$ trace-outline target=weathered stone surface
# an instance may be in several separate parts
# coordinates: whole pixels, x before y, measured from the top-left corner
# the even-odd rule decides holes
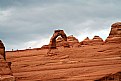
[[[93,81],[121,81],[121,72],[116,72],[118,73],[110,74],[109,74],[99,79]]]
[[[40,48],[43,49],[49,49],[49,45],[44,45]]]
[[[67,42],[68,42],[70,46],[75,47],[79,47],[80,45],[80,44],[77,38],[72,35],[67,37]]]
[[[105,75],[116,73],[121,71],[121,44],[107,44],[95,46],[98,44],[97,43],[101,42],[102,44],[102,40],[99,36],[95,36],[91,41],[89,38],[84,39],[90,42],[88,43],[91,44],[96,44],[96,45],[89,46],[89,45],[83,47],[77,48],[71,49],[73,48],[65,49],[62,48],[58,49],[52,49],[51,53],[47,55],[51,55],[50,56],[46,56],[47,52],[47,50],[36,50],[30,51],[30,50],[11,52],[6,52],[7,57],[7,61],[8,60],[13,62],[12,66],[12,70],[17,80],[18,81],[92,81],[97,80],[95,81],[100,81],[100,78],[105,77]],[[51,44],[54,40],[54,43],[57,45],[54,47],[57,47],[58,43],[60,43],[63,39],[64,41],[63,37],[61,37],[57,38],[58,37],[58,34],[53,36],[55,37],[53,38],[52,39]],[[67,36],[67,41],[76,43],[79,42],[72,36],[68,37]],[[119,80],[114,80],[116,81],[121,81]],[[58,39],[57,40],[55,40],[56,38]],[[114,81],[113,80],[109,80],[112,81]],[[106,80],[101,80],[104,81]],[[69,41],[68,39],[69,37]]]
[[[12,75],[11,66],[11,62],[7,62],[6,60],[5,53],[5,49],[4,45],[0,39],[0,81],[16,81],[11,78],[12,77],[13,73]],[[12,76],[11,77],[5,77],[7,76],[5,75]]]
[[[72,35],[71,35],[67,37],[67,40],[68,42],[79,43],[78,39]]]
[[[59,47],[63,46],[63,41],[64,41],[62,37],[58,37],[56,40],[56,46]]]
[[[0,62],[0,75],[12,75],[11,66],[11,62]]]
[[[4,76],[0,76],[0,81],[15,81],[15,77],[10,75],[6,75]]]
[[[89,37],[87,37],[81,42],[79,43],[82,45],[89,45],[91,40],[90,41]]]
[[[93,39],[89,39],[87,36],[81,43],[80,41],[81,45],[100,45],[104,44],[104,42],[102,38],[98,36],[94,36]]]
[[[5,60],[6,59],[5,54],[5,49],[4,45],[0,39],[0,59],[4,59]]]
[[[104,42],[102,38],[98,36],[94,36],[92,40],[91,41],[91,45],[100,45],[104,44]]]
[[[62,37],[64,41],[63,42],[63,46],[65,47],[69,47],[69,45],[67,41],[67,37],[63,30],[55,30],[53,36],[51,37],[49,45],[50,49],[55,49],[56,47],[56,39],[59,35],[60,36]]]
[[[121,43],[121,22],[117,22],[117,23],[112,24],[110,33],[106,40],[104,41],[107,43]]]
[[[68,46],[73,47],[79,47],[80,45],[80,44],[77,38],[72,35],[71,35],[67,37],[67,41],[66,41],[60,36],[59,35],[56,39],[56,47],[64,47],[64,45]],[[40,48],[43,49],[49,49],[49,45],[44,45]],[[68,45],[66,45],[66,44],[67,44]]]
[[[102,45],[96,46],[97,45],[92,46],[88,46],[77,48],[72,49],[72,48],[67,49],[59,48],[61,49],[56,49],[56,55],[52,56],[45,56],[47,50],[29,51],[11,52],[7,52],[7,60],[12,61],[12,70],[17,81],[92,81],[97,80],[108,74],[115,72],[119,72],[121,69],[121,48],[120,44],[115,44],[117,45],[111,44],[112,45],[104,44],[106,45]]]
[[[71,35],[67,37],[67,41],[70,47],[79,47],[80,45],[80,44],[77,38],[72,35]],[[64,41],[62,37],[58,37],[56,40],[56,44],[57,42],[56,46],[59,47],[63,46],[63,43]]]

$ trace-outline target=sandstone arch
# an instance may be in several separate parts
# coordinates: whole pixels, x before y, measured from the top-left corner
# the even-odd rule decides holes
[[[69,44],[67,42],[67,37],[63,30],[55,30],[53,35],[50,40],[49,47],[51,49],[56,49],[56,39],[59,35],[60,36],[64,39],[63,46],[65,47],[69,47]]]

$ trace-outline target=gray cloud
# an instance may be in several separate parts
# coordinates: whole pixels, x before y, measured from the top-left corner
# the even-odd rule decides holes
[[[55,29],[64,29],[68,36],[72,34],[77,37],[85,36],[86,35],[87,36],[91,34],[94,35],[101,31],[106,31],[107,33],[104,37],[104,34],[103,33],[103,38],[107,38],[106,37],[108,34],[110,27],[111,24],[115,22],[120,21],[121,17],[120,18],[121,10],[120,5],[121,1],[120,0],[114,1],[116,0],[0,0],[0,39],[2,39],[5,43],[7,51],[13,48],[16,49],[27,47],[26,44],[28,44],[28,42],[35,41],[40,44],[43,44],[41,40],[44,39],[49,40],[50,37]],[[35,47],[37,46],[32,45]],[[83,38],[78,38],[81,39]]]

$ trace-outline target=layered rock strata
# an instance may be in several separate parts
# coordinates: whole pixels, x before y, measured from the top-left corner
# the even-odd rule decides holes
[[[80,45],[80,44],[77,38],[72,35],[71,35],[67,37],[67,41],[70,47],[79,47]],[[58,48],[59,47],[63,46],[63,43],[64,41],[62,37],[58,37],[56,40],[56,44]]]
[[[104,42],[102,38],[98,36],[94,36],[92,40],[91,41],[91,45],[100,45],[104,44]]]
[[[121,22],[118,22],[111,25],[111,30],[109,35],[105,41],[107,43],[121,43]]]
[[[69,47],[69,45],[67,41],[67,37],[63,30],[55,30],[53,35],[50,40],[49,47],[49,49],[55,49],[56,47],[56,39],[59,35],[60,36],[62,37],[64,41],[63,42],[63,46],[65,47]]]
[[[5,49],[4,45],[0,39],[0,81],[15,81],[15,78],[12,73],[11,68],[11,62],[7,62],[6,60],[5,53]]]
[[[82,41],[79,43],[82,45],[89,45],[91,40],[90,41],[89,37],[87,37]]]

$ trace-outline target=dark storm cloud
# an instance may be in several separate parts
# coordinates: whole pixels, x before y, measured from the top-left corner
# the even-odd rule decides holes
[[[7,48],[7,49],[18,48],[23,48],[26,44],[27,43],[33,41],[37,41],[41,43],[41,40],[44,39],[49,39],[55,29],[64,29],[68,36],[72,34],[78,37],[81,35],[95,33],[97,34],[97,32],[105,30],[109,30],[111,24],[114,22],[120,21],[121,17],[120,18],[121,10],[120,5],[121,1],[120,0],[114,1],[116,0],[0,0],[0,38],[4,41]]]

